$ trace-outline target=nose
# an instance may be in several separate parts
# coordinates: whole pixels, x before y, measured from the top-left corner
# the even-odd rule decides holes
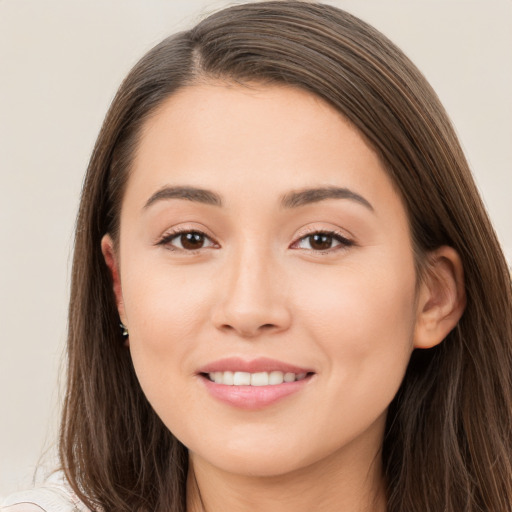
[[[291,321],[291,316],[287,296],[287,289],[283,273],[268,255],[262,254],[254,250],[248,250],[239,256],[226,262],[225,269],[220,276],[221,286],[221,292],[213,313],[213,324],[219,329],[225,332],[233,332],[244,338],[254,338],[264,333],[275,333],[283,331],[289,328]]]

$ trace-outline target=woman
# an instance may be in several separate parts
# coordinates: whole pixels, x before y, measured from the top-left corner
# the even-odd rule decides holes
[[[434,92],[411,62],[379,32],[341,10],[326,5],[284,1],[244,4],[215,13],[191,30],[166,39],[143,58],[124,81],[110,109],[94,149],[83,190],[77,228],[70,309],[68,385],[60,439],[61,468],[72,491],[64,491],[63,503],[89,510],[245,510],[506,511],[512,506],[511,285],[507,267],[450,123]]]

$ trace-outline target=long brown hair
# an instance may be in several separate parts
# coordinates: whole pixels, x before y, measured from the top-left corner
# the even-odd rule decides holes
[[[109,110],[95,146],[85,180],[77,223],[69,316],[68,358],[68,384],[60,437],[60,456],[66,476],[74,489],[90,507],[110,511],[185,511],[187,449],[168,431],[147,402],[135,376],[128,349],[123,344],[110,277],[99,246],[105,232],[118,237],[119,209],[141,127],[168,96],[187,85],[210,79],[290,85],[311,92],[327,101],[354,125],[378,153],[406,204],[419,269],[424,254],[444,244],[456,248],[464,265],[467,307],[458,325],[437,348],[414,351],[404,381],[389,410],[382,456],[388,490],[389,512],[503,512],[512,510],[512,298],[510,274],[449,119],[434,92],[416,67],[382,34],[348,13],[331,6],[301,1],[271,1],[232,6],[208,17],[192,29],[167,38],[143,57],[123,82]]]

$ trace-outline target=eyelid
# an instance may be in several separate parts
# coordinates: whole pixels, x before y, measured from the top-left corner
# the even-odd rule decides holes
[[[341,230],[334,228],[323,228],[319,226],[309,226],[297,236],[290,246],[290,248],[300,250],[306,251],[317,254],[325,254],[340,251],[356,245],[356,244],[352,236],[348,235]],[[295,247],[301,241],[315,234],[322,234],[327,235],[340,242],[337,246],[324,250],[307,249]]]
[[[156,240],[155,245],[160,246],[164,246],[170,250],[190,254],[194,254],[205,249],[218,248],[220,246],[213,236],[209,234],[207,229],[203,227],[199,227],[191,225],[180,225],[168,229]],[[202,235],[211,242],[211,245],[197,249],[186,249],[170,245],[171,241],[179,236],[188,233],[196,233]]]

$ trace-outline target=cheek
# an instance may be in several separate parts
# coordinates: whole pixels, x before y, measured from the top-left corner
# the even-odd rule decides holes
[[[325,385],[322,389],[322,399],[311,414],[311,422],[324,417],[325,440],[338,440],[342,431],[348,436],[345,440],[362,431],[379,418],[383,418],[402,381],[412,352],[415,315],[415,282],[414,269],[397,272],[384,265],[373,268],[366,265],[364,273],[359,269],[346,267],[337,274],[331,272],[329,278],[324,280],[317,274],[316,279],[303,279],[297,296],[301,296],[299,320],[302,328],[308,332],[308,337],[315,340],[316,348],[321,352],[325,374]]]
[[[368,382],[380,382],[381,386],[389,381],[390,390],[399,386],[413,348],[413,337],[415,321],[415,271],[412,263],[402,265],[400,269],[381,258],[379,265],[352,266],[348,265],[334,272],[317,273],[316,278],[302,279],[295,295],[300,298],[295,307],[300,309],[299,320],[323,352],[332,373],[332,378],[338,381],[350,381],[352,387],[361,384],[361,393]]]
[[[177,267],[166,264],[165,260],[161,262],[149,259],[145,260],[141,258],[136,263],[135,268],[130,269],[128,265],[124,271],[126,277],[123,281],[123,296],[131,333],[139,338],[151,351],[168,351],[170,343],[178,348],[182,339],[186,338],[201,325],[204,317],[203,310],[208,304],[209,289],[204,285],[209,281],[204,278],[200,270],[187,266]]]
[[[144,264],[144,260],[139,260],[135,271],[128,266],[124,269],[126,278],[123,282],[123,294],[127,319],[130,333],[130,349],[134,367],[141,385],[148,399],[153,405],[172,402],[174,397],[179,397],[181,401],[186,400],[187,389],[180,389],[180,376],[192,374],[189,361],[189,355],[196,350],[201,338],[200,334],[208,318],[209,292],[197,270],[195,274],[185,267],[178,269],[156,264]]]
[[[408,330],[414,320],[415,282],[414,267],[410,265],[397,269],[383,261],[378,265],[347,265],[338,269],[329,268],[321,269],[314,273],[303,272],[301,279],[296,281],[293,293],[295,301],[295,307],[301,310],[301,316],[308,318],[312,325],[323,330],[328,334],[342,333],[359,337],[370,330],[384,328],[384,332],[404,327]]]

